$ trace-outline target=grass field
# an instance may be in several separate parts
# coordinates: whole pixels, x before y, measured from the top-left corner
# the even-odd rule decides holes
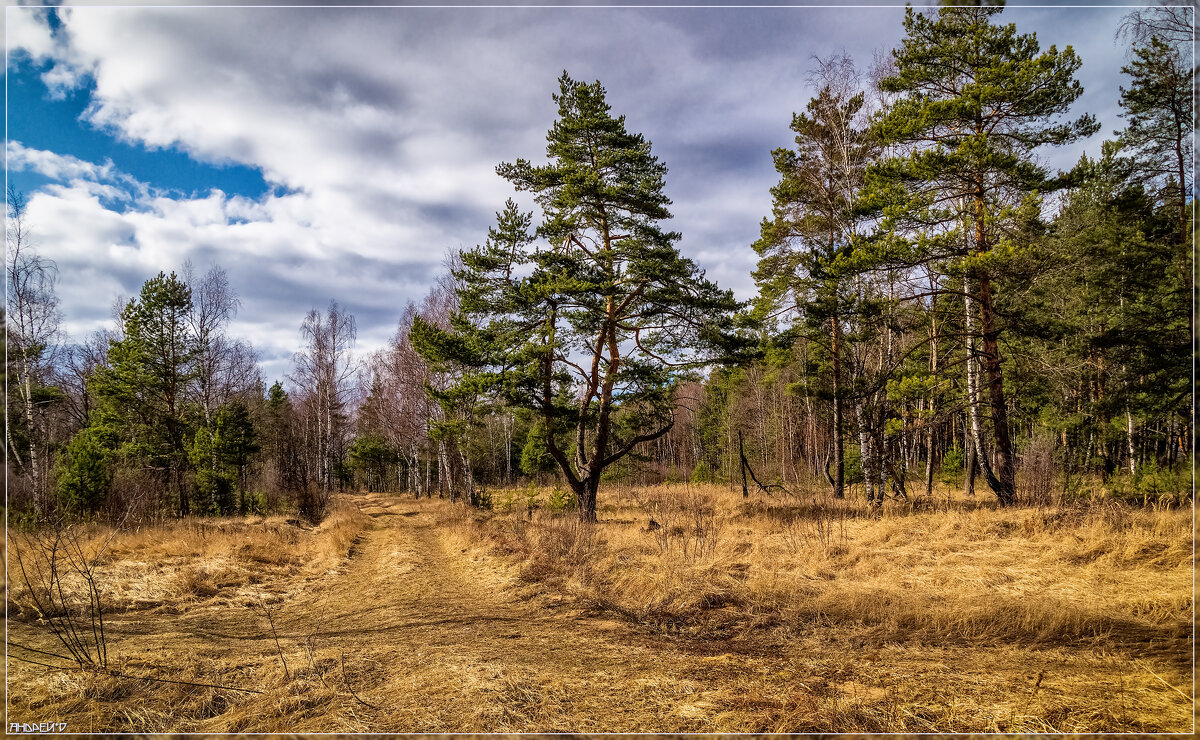
[[[107,672],[70,669],[22,579],[9,563],[9,721],[64,721],[77,731],[731,731],[1188,732],[1192,727],[1192,512],[1188,509],[1147,509],[1109,503],[997,510],[988,499],[970,500],[944,494],[917,506],[890,502],[881,509],[820,497],[750,497],[718,486],[680,486],[602,491],[599,525],[581,525],[571,512],[549,512],[549,490],[493,491],[493,512],[390,494],[345,494],[322,526],[309,528],[283,518],[186,521],[115,534],[95,525],[80,533],[85,550],[109,541],[97,575],[106,608]],[[30,549],[23,536],[10,533],[10,547]]]

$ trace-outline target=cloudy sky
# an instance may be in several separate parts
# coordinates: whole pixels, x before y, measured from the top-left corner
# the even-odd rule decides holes
[[[814,59],[845,50],[865,67],[877,50],[891,50],[902,36],[903,7],[822,8],[412,7],[6,7],[7,182],[28,195],[28,224],[42,253],[58,262],[65,329],[74,341],[108,322],[116,295],[133,296],[159,270],[178,270],[188,258],[199,271],[223,265],[243,303],[232,330],[255,343],[267,380],[282,377],[297,346],[302,315],[335,299],[358,318],[360,354],[384,344],[407,302],[423,297],[447,252],[479,243],[511,189],[493,170],[500,161],[544,158],[545,134],[557,112],[551,96],[560,72],[605,83],[614,112],[626,114],[628,127],[647,136],[670,171],[666,182],[683,251],[743,299],[752,293],[753,243],[776,180],[769,152],[790,142],[788,123],[813,93],[805,79]],[[1043,47],[1073,45],[1085,61],[1080,77],[1086,91],[1072,113],[1093,112],[1104,125],[1100,135],[1080,146],[1043,155],[1052,164],[1066,167],[1115,129],[1123,50],[1113,41],[1124,7],[1041,7],[1009,7],[1001,18],[1037,35]]]

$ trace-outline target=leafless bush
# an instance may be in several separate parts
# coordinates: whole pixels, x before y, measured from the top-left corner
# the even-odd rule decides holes
[[[584,522],[575,517],[543,517],[537,529],[538,549],[549,558],[567,563],[588,563],[598,546],[595,528],[591,523]]]
[[[1036,435],[1020,455],[1016,478],[1016,497],[1018,502],[1028,505],[1046,506],[1052,503],[1052,492],[1057,473],[1054,457],[1055,445],[1053,438],[1047,435]]]
[[[328,509],[331,493],[310,485],[305,487],[296,493],[298,513],[306,520],[313,524],[319,524],[324,518]]]
[[[661,553],[676,552],[686,559],[696,560],[713,555],[716,551],[721,528],[714,503],[705,495],[698,490],[689,486],[683,490],[658,488],[631,492],[641,508],[649,514],[648,530],[652,533]]]
[[[846,513],[844,508],[834,505],[814,502],[814,505],[782,519],[782,538],[785,545],[791,552],[818,551],[826,557],[847,550]]]
[[[112,525],[103,537],[92,537],[92,525],[60,511],[31,531],[20,533],[9,532],[9,551],[15,560],[21,584],[39,619],[64,646],[72,659],[81,667],[107,669],[108,659],[104,622],[104,604],[100,568],[113,541],[125,528],[133,515],[142,511],[147,492],[140,489],[123,498],[123,508],[118,516],[115,510],[110,513]]]
[[[10,467],[7,479],[6,504],[10,512],[32,512],[36,511],[33,487],[26,476],[18,475]]]
[[[17,569],[27,597],[36,611],[39,621],[46,626],[66,649],[71,659],[82,667],[107,668],[108,659],[104,626],[104,609],[98,568],[117,529],[113,529],[105,539],[97,544],[88,537],[83,524],[55,518],[50,524],[34,531],[13,535],[10,550],[17,564]]]
[[[162,483],[149,472],[142,469],[119,466],[115,471],[109,493],[99,514],[103,520],[113,524],[127,520],[131,522],[150,524],[155,523],[162,523],[173,517],[157,499],[162,489]]]

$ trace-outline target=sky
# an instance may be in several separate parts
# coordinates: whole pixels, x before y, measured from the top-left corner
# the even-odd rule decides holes
[[[357,318],[359,357],[386,344],[407,304],[426,295],[448,252],[478,245],[513,189],[495,173],[496,164],[522,158],[544,162],[546,133],[558,112],[551,97],[561,73],[605,84],[611,108],[648,139],[664,164],[680,250],[741,299],[753,295],[754,242],[771,205],[772,149],[791,144],[789,122],[815,92],[807,79],[815,59],[846,51],[863,67],[902,39],[903,6],[884,2],[874,7],[302,7],[130,6],[6,7],[6,180],[29,200],[26,224],[40,253],[56,261],[64,331],[72,342],[112,322],[112,306],[161,271],[223,266],[242,302],[230,333],[254,343],[267,384],[285,375],[300,344],[299,326],[306,312],[335,300]],[[999,19],[1036,34],[1043,47],[1072,45],[1084,61],[1078,77],[1086,90],[1069,114],[1095,113],[1101,132],[1086,142],[1040,154],[1051,167],[1068,167],[1122,126],[1117,103],[1125,48],[1113,36],[1128,7],[1019,7],[1012,3]]]

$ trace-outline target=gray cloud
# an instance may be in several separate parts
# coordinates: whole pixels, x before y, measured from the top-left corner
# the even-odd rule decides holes
[[[88,72],[97,84],[89,121],[146,146],[176,146],[207,162],[237,162],[260,168],[279,192],[254,201],[217,194],[180,202],[158,197],[94,163],[55,161],[29,150],[23,157],[59,167],[64,184],[35,193],[29,210],[42,250],[61,263],[68,327],[77,334],[106,322],[113,292],[130,293],[160,269],[177,269],[189,256],[201,270],[211,262],[225,266],[244,303],[235,328],[258,345],[268,374],[278,376],[298,342],[303,313],[335,298],[358,316],[363,352],[390,336],[404,304],[425,294],[447,251],[478,244],[511,189],[493,172],[497,162],[543,157],[546,131],[557,113],[550,96],[561,71],[605,82],[613,109],[649,138],[670,170],[668,186],[682,249],[723,285],[748,298],[759,222],[770,210],[771,148],[791,144],[790,119],[813,94],[805,79],[813,58],[847,50],[865,67],[875,50],[892,48],[901,38],[902,8],[554,8],[71,8],[56,44],[27,17],[10,27],[10,43],[59,62],[51,78],[63,82]],[[1036,31],[1043,46],[1072,44],[1084,58],[1084,95],[1074,108],[1101,116],[1104,132],[1086,146],[1092,151],[1121,124],[1116,115],[1122,56],[1112,36],[1124,8],[1012,8],[1001,17],[1024,31]],[[96,194],[100,186],[125,190],[136,205],[123,214],[107,210]],[[1073,165],[1083,147],[1044,155],[1056,168]]]

